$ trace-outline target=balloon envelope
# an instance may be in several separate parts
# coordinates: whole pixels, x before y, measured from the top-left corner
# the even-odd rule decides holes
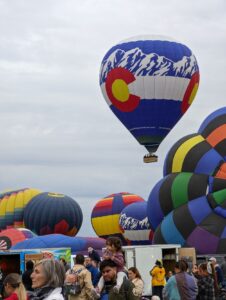
[[[134,245],[140,245],[151,244],[152,242],[153,232],[151,229],[150,223],[149,223],[147,215],[147,202],[145,201],[143,202],[139,202],[131,204],[125,207],[122,211],[120,216],[119,223],[121,227],[123,230],[123,234],[124,238]]]
[[[12,229],[7,229],[0,232],[0,243],[1,245],[4,240],[6,242],[5,249],[4,249],[0,247],[3,251],[4,250],[10,249],[10,248],[18,243],[27,239],[30,239],[36,236],[34,233],[29,230],[22,228],[23,229],[17,228],[10,228]],[[7,239],[7,240],[5,239],[6,237]],[[3,244],[2,246],[4,246]]]
[[[77,202],[73,199],[65,195],[53,193],[49,193],[45,192],[47,193],[42,193],[33,198],[30,202],[26,207],[24,213],[24,220],[25,226],[37,234],[42,235],[54,233],[59,233],[71,236],[74,236],[79,230],[82,224],[83,215],[80,207]]]
[[[178,243],[185,247],[195,247],[197,252],[201,254],[210,253],[220,254],[225,253],[226,245],[226,136],[226,106],[214,112],[204,120],[197,133],[186,136],[173,145],[166,157],[164,168],[165,177],[157,183],[151,192],[148,201],[148,218],[151,225],[155,231],[154,238],[154,243]]]
[[[35,196],[42,192],[40,190],[28,188],[24,188],[24,189],[15,190],[4,192],[0,194],[0,228],[1,230],[9,228],[13,228],[24,227],[24,220],[23,222],[24,214],[24,210],[26,206],[31,200],[34,196]]]
[[[195,57],[189,48],[185,45],[165,37],[138,36],[121,42],[113,47],[107,52],[102,61],[100,71],[100,84],[103,95],[107,103],[112,111],[136,139],[140,144],[145,146],[149,152],[155,152],[161,142],[191,105],[197,91],[199,82],[199,68]]]
[[[95,237],[71,237],[60,234],[49,234],[51,235],[39,236],[35,237],[29,240],[24,241],[20,243],[18,243],[11,249],[34,249],[41,248],[39,249],[48,248],[71,248],[72,253],[74,254],[76,253],[87,252],[88,247],[91,247],[96,250],[102,250],[102,248],[106,246],[106,241],[103,239]]]
[[[117,236],[121,238],[121,240],[125,242],[125,240],[122,234],[122,230],[119,224],[119,218],[122,211],[125,207],[133,203],[139,202],[143,202],[145,200],[139,196],[135,194],[126,193],[122,192],[124,193],[119,193],[110,195],[104,198],[99,200],[94,207],[91,216],[91,222],[94,230],[99,237],[106,238],[110,236]]]

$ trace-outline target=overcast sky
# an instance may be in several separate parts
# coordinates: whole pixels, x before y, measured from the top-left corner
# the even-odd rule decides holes
[[[63,193],[74,198],[81,205],[85,218],[79,235],[94,235],[89,222],[91,210],[97,200],[110,194],[125,191],[137,194],[147,199],[152,188],[162,176],[162,169],[165,156],[172,145],[181,137],[196,131],[204,118],[213,111],[225,105],[226,101],[226,0],[191,0],[187,1],[175,0],[168,1],[142,0],[12,0],[0,0],[0,146],[0,190],[31,187],[47,191]],[[103,98],[99,85],[99,70],[102,58],[109,49],[123,39],[142,34],[158,34],[172,37],[190,47],[198,60],[201,80],[198,93],[192,106],[161,144],[158,151],[159,161],[154,164],[143,164],[143,155],[147,152],[133,137],[114,115]]]

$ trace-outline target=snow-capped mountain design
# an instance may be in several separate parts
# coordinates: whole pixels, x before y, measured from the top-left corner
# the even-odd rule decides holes
[[[152,76],[172,76],[190,78],[194,73],[198,71],[197,61],[194,55],[189,56],[185,56],[179,61],[175,62],[171,60],[164,56],[161,56],[155,53],[147,54],[143,53],[141,49],[137,47],[131,50],[126,51],[118,49],[111,53],[102,63],[100,75],[100,82],[101,84],[106,81],[106,79],[108,72],[117,67],[121,67],[126,69],[132,72],[136,76],[143,76],[147,75]]]
[[[119,222],[121,226],[124,230],[136,230],[147,229],[151,229],[150,224],[148,221],[148,218],[146,217],[142,220],[138,220],[134,218],[130,217],[126,217],[128,216],[124,213],[125,214],[121,214]]]

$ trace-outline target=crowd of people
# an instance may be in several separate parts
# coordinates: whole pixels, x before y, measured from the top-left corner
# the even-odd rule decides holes
[[[136,300],[141,299],[164,300],[210,300],[225,299],[221,292],[226,285],[226,256],[224,263],[220,266],[217,262],[216,258],[212,257],[206,262],[190,267],[185,260],[181,260],[175,263],[174,270],[168,270],[167,275],[161,260],[156,260],[155,264],[150,271],[152,291],[151,299],[143,297],[144,283],[138,269],[134,267],[126,269],[124,255],[120,238],[114,237],[109,237],[106,242],[106,247],[101,261],[98,252],[91,248],[88,248],[88,257],[81,254],[77,254],[74,259],[74,266],[72,267],[62,258],[55,260],[52,258],[44,259],[35,264],[31,261],[26,261],[26,270],[22,275],[15,273],[8,274],[3,280],[2,299],[11,300],[93,300],[97,299],[106,300]]]
[[[22,275],[15,273],[11,273],[6,276],[3,281],[3,285],[1,294],[2,299],[11,300],[92,300],[96,299],[123,300],[136,300],[141,299],[143,288],[143,282],[137,268],[131,268],[126,271],[124,255],[120,238],[111,237],[106,240],[106,249],[101,260],[98,252],[91,248],[88,248],[88,256],[86,257],[82,254],[77,254],[74,259],[74,265],[72,269],[63,257],[58,260],[51,258],[44,259],[35,264],[31,261],[26,261],[26,270]]]
[[[215,257],[211,257],[208,262],[205,262],[198,265],[194,264],[190,270],[187,262],[183,260],[176,262],[173,273],[170,270],[166,276],[165,270],[160,259],[156,261],[155,265],[150,272],[152,279],[152,294],[159,297],[155,299],[172,300],[217,300],[226,299],[226,257],[224,258],[224,262],[220,267]]]

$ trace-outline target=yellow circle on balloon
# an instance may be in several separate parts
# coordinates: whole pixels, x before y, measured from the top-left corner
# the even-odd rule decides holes
[[[124,80],[120,79],[117,79],[113,82],[112,87],[112,92],[115,98],[121,102],[126,102],[128,99],[130,94],[129,91],[128,86]]]
[[[48,196],[53,197],[61,198],[66,197],[62,194],[56,193],[48,193]]]

